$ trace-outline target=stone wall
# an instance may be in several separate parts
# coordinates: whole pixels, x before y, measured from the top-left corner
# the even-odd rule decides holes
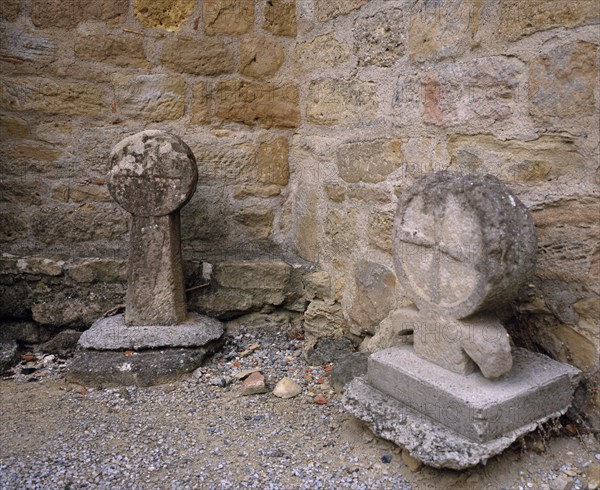
[[[301,312],[308,303],[307,330],[314,336],[351,336],[355,342],[375,333],[379,322],[396,306],[407,302],[391,265],[391,229],[397,196],[422,174],[442,169],[498,175],[533,211],[539,242],[537,274],[518,302],[503,315],[516,341],[579,367],[589,375],[597,373],[600,336],[599,165],[598,11],[596,0],[255,0],[1,0],[0,43],[1,84],[0,100],[1,154],[0,236],[2,247],[0,315],[12,322],[34,322],[54,328],[87,326],[94,316],[120,302],[124,291],[123,261],[127,248],[127,216],[111,200],[105,185],[109,149],[122,138],[142,129],[159,128],[176,133],[194,149],[201,177],[196,195],[182,213],[184,247],[190,287],[211,282],[190,295],[191,308],[227,317],[249,311],[278,308]],[[277,286],[246,287],[243,278],[258,273]],[[219,269],[233,268],[241,283],[233,286]],[[587,397],[599,396],[589,382]]]

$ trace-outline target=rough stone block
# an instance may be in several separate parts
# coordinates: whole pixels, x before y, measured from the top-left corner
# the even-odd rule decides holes
[[[0,20],[12,22],[16,20],[20,12],[20,8],[21,0],[4,0],[2,3],[2,7],[0,10]]]
[[[42,37],[30,35],[22,31],[22,28],[14,27],[16,28],[4,28],[0,29],[0,56],[8,58],[14,58],[31,63],[42,65],[47,65],[56,60],[58,52],[57,44],[54,40]]]
[[[578,42],[564,45],[543,54],[534,60],[531,66],[529,80],[529,99],[533,115],[543,121],[553,118],[577,117],[583,115],[591,115],[596,113],[596,99],[594,94],[598,84],[597,45],[585,42]]]
[[[108,100],[108,94],[101,88],[93,84],[61,81],[40,77],[18,77],[14,78],[1,78],[0,83],[3,88],[0,94],[0,108],[12,111],[37,111],[50,114],[58,114],[70,116],[83,115],[95,117],[100,117],[108,114],[109,105]]]
[[[196,75],[210,76],[233,72],[233,54],[227,43],[220,40],[210,39],[197,39],[175,38],[167,41],[163,49],[162,57],[161,58],[163,65],[179,73],[188,73]]]
[[[375,333],[375,329],[395,305],[396,287],[396,278],[393,272],[383,265],[363,259],[356,264],[354,272],[354,279],[356,287],[354,297],[348,312],[349,316],[355,325],[351,327],[351,332],[358,335]]]
[[[600,18],[598,3],[594,0],[582,0],[575,2],[568,0],[556,0],[549,2],[542,0],[530,0],[525,3],[518,0],[502,0],[501,8],[500,33],[505,37],[512,40],[540,31],[556,28],[570,28],[597,23]]]
[[[239,69],[240,73],[246,76],[259,79],[269,77],[275,74],[281,66],[284,60],[284,51],[280,44],[274,40],[266,37],[250,37],[242,40],[240,44],[239,61]]]
[[[319,366],[330,363],[334,363],[346,357],[354,352],[355,350],[354,346],[350,340],[346,338],[321,338],[313,344],[309,344],[305,353],[305,357],[308,364],[312,366]]]
[[[85,20],[106,21],[112,24],[117,24],[123,21],[127,12],[128,4],[128,0],[93,0],[89,1],[79,0],[34,0],[32,5],[31,18],[35,26],[43,28],[73,28],[80,22]]]
[[[294,62],[297,70],[303,72],[309,72],[329,69],[342,64],[348,60],[349,54],[349,48],[345,43],[338,41],[334,33],[328,33],[316,37],[310,41],[297,43],[295,48],[294,57]]]
[[[487,442],[546,417],[550,414],[563,413],[570,405],[573,392],[579,380],[579,371],[573,367],[556,362],[545,356],[522,349],[515,349],[513,368],[504,378],[492,381],[477,373],[466,376],[451,372],[419,357],[410,346],[381,350],[369,357],[368,380],[370,385],[433,420],[455,431],[473,442]]]
[[[70,264],[67,268],[67,273],[70,278],[76,282],[81,283],[88,283],[125,282],[127,279],[127,272],[126,261],[114,259],[105,259],[95,258],[93,259],[82,259]]]
[[[400,347],[400,346],[413,343],[413,335],[415,330],[422,321],[423,315],[415,307],[403,308],[393,311],[381,322],[377,331],[368,343],[368,351],[375,352],[393,347]]]
[[[236,80],[218,81],[217,88],[217,95],[216,116],[224,120],[243,123],[252,126],[257,124],[266,128],[275,127],[298,127],[300,123],[299,90],[297,85],[276,85],[269,83],[253,83]]]
[[[285,262],[274,260],[250,260],[248,261],[239,261],[223,262],[216,264],[214,272],[214,280],[221,286],[226,288],[245,289],[259,289],[284,290],[291,279],[292,267]]]
[[[348,143],[340,145],[337,152],[337,165],[340,177],[345,181],[349,183],[365,182],[370,183],[378,183],[383,181],[403,164],[402,142],[397,139],[376,139],[376,140]]]
[[[392,242],[394,215],[396,213],[389,211],[374,211],[369,216],[369,244],[377,248],[378,249],[391,254],[392,252]]]
[[[185,85],[179,77],[157,74],[150,75],[115,75],[114,79],[116,94],[116,103],[118,113],[128,118],[147,120],[155,122],[182,118],[185,111]]]
[[[314,81],[310,83],[308,100],[307,117],[310,123],[321,125],[340,125],[363,124],[373,120],[376,116],[377,108],[376,86],[373,82],[339,80],[328,78]]]
[[[21,273],[36,275],[57,276],[62,275],[64,267],[64,261],[56,261],[42,257],[29,257],[18,259],[16,264],[17,270]]]
[[[100,351],[117,350],[143,350],[170,347],[184,347],[188,348],[202,346],[219,339],[223,333],[223,326],[220,322],[211,318],[192,313],[188,313],[186,320],[180,324],[168,326],[163,325],[155,326],[130,326],[125,323],[124,315],[120,315],[104,318],[97,321],[87,330],[83,333],[79,341],[79,346],[83,349]]]
[[[258,181],[267,184],[275,184],[285,186],[288,184],[290,175],[288,158],[289,152],[289,146],[287,137],[281,136],[269,142],[261,143],[258,150]]]
[[[243,229],[253,237],[260,240],[265,240],[269,238],[273,229],[273,221],[274,215],[273,210],[269,207],[261,205],[254,205],[246,208],[235,213],[233,219],[242,226]]]
[[[192,89],[193,97],[192,114],[191,123],[200,125],[210,123],[211,117],[212,95],[212,86],[205,82],[201,82],[194,85]]]
[[[579,151],[572,138],[558,135],[545,135],[531,141],[508,140],[504,141],[489,135],[451,135],[448,140],[448,152],[451,158],[451,169],[460,173],[467,174],[479,173],[484,174],[490,174],[510,184],[521,183],[529,185],[539,185],[559,179],[578,178],[586,163],[586,159]]]
[[[225,34],[230,35],[236,35],[248,33],[254,25],[254,0],[207,0],[203,2],[203,9],[204,29],[206,34],[211,35]]]
[[[304,329],[307,339],[311,341],[322,338],[340,338],[347,329],[347,323],[343,315],[341,304],[322,301],[312,301],[308,306],[304,316]]]
[[[367,0],[316,0],[316,4],[315,6],[317,19],[322,22],[330,20],[341,15],[345,15],[361,7],[369,1]]]
[[[122,352],[100,351],[82,351],[77,353],[71,363],[66,377],[69,381],[89,386],[137,386],[144,387],[164,384],[178,380],[182,374],[192,372],[203,364],[207,358],[217,350],[219,344],[213,344],[203,348],[187,349],[166,349],[137,352],[127,356]]]
[[[311,300],[314,299],[325,300],[330,298],[332,292],[330,275],[324,271],[319,271],[314,273],[306,274],[303,278],[303,283],[306,297]]]
[[[111,63],[119,66],[128,67],[144,68],[150,66],[145,56],[143,38],[134,36],[117,36],[101,34],[93,34],[86,36],[79,36],[75,45],[75,53],[77,57],[83,60],[90,60]]]
[[[145,27],[150,28],[160,28],[170,32],[177,32],[193,13],[196,4],[195,0],[135,0],[133,13],[138,22]]]
[[[281,194],[281,187],[277,185],[239,185],[234,188],[234,199],[245,199],[251,197],[268,198],[277,196]]]
[[[20,117],[4,114],[0,114],[0,136],[3,141],[23,139],[27,137],[29,133],[29,127],[27,122]]]
[[[357,57],[359,66],[367,66],[392,67],[403,55],[405,50],[404,29],[399,27],[404,25],[402,9],[386,9],[380,10],[371,16],[359,18],[353,26],[354,40],[354,50]]]
[[[276,35],[283,36],[288,36],[295,37],[297,33],[296,8],[296,0],[271,0],[265,4],[264,13],[264,20],[262,24],[262,28]]]

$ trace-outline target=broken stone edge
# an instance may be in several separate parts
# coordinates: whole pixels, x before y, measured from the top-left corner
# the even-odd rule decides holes
[[[540,425],[551,419],[559,417],[567,411],[567,407],[509,432],[503,436],[484,443],[473,442],[442,425],[421,414],[395,399],[389,397],[367,383],[365,375],[354,379],[347,387],[342,404],[352,415],[365,422],[376,435],[407,449],[411,455],[425,464],[437,468],[446,468],[459,470],[469,468],[481,463],[486,464],[488,459],[501,453],[521,436],[535,430]]]
[[[223,339],[217,339],[200,348],[178,348],[151,350],[133,353],[127,357],[123,352],[111,351],[85,350],[77,352],[71,363],[67,376],[68,381],[88,386],[131,386],[146,387],[164,384],[179,380],[181,376],[198,368],[223,345]]]
[[[168,326],[126,326],[124,315],[118,315],[98,320],[86,331],[82,334],[78,343],[78,349],[103,351],[120,350],[137,350],[184,347],[188,348],[201,347],[222,337],[224,329],[221,322],[212,318],[194,313],[188,313],[187,319],[183,324]]]

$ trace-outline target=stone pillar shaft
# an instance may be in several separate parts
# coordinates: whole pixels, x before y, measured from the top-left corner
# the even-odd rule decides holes
[[[155,217],[133,216],[131,226],[125,323],[132,326],[151,325],[173,325],[181,323],[186,320],[186,307],[180,237],[180,212],[176,211],[168,215]]]

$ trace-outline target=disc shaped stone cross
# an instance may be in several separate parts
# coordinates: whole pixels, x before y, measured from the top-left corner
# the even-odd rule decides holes
[[[195,158],[190,148],[178,137],[161,131],[147,130],[124,139],[114,147],[110,157],[112,165],[108,185],[112,197],[127,211],[133,215],[131,220],[125,323],[132,326],[172,325],[184,322],[186,318],[186,309],[180,235],[180,210],[189,200],[195,192],[198,175]]]

